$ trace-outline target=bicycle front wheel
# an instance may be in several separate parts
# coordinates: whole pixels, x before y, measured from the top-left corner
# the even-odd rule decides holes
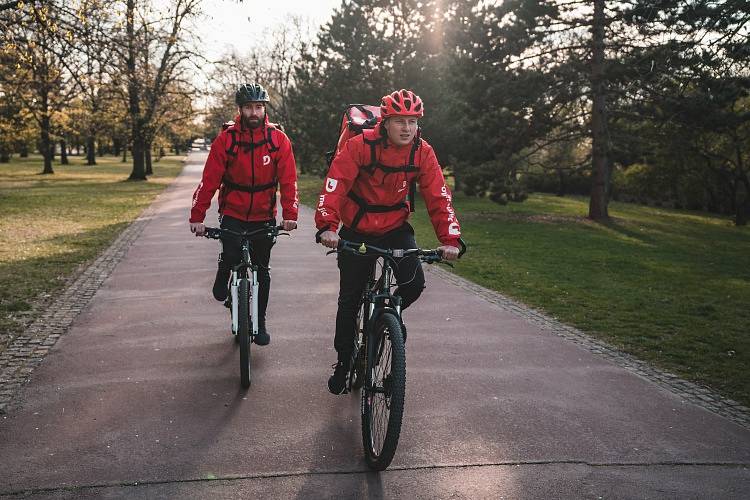
[[[405,352],[400,320],[393,314],[384,312],[377,320],[373,330],[373,334],[369,337],[366,378],[362,396],[361,412],[362,420],[362,435],[366,461],[369,467],[375,470],[385,470],[393,459],[398,443],[402,421],[406,379]]]
[[[352,364],[349,376],[349,390],[359,390],[362,386],[364,382],[366,367],[366,343],[364,338],[365,332],[368,303],[364,300],[359,307],[356,319],[355,328],[355,339],[354,348],[352,356]]]
[[[247,279],[242,279],[239,281],[238,298],[238,331],[237,335],[238,339],[240,355],[240,376],[241,386],[246,389],[251,385],[250,376],[250,326],[249,303],[249,284]]]

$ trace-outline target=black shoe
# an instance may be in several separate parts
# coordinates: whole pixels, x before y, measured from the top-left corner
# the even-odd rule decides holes
[[[347,380],[349,372],[349,360],[345,361],[338,361],[335,365],[331,365],[335,370],[328,380],[328,385],[329,391],[333,394],[338,395],[346,393]]]
[[[258,332],[254,339],[254,343],[260,346],[264,346],[270,344],[270,336],[266,329],[265,325],[259,325]]]
[[[215,280],[212,291],[214,298],[218,301],[222,302],[226,301],[228,294],[228,282],[231,270],[220,265],[217,270]]]

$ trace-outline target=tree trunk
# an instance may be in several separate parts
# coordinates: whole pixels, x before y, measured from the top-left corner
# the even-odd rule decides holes
[[[43,105],[44,109],[42,118],[40,151],[44,158],[44,166],[42,174],[54,174],[52,163],[54,145],[50,142],[50,118],[46,111],[46,101],[45,99]]]
[[[748,224],[748,220],[750,217],[750,180],[746,174],[741,181],[737,183],[738,187],[737,192],[740,198],[737,200],[735,214],[735,226],[744,226]]]
[[[61,139],[60,142],[61,152],[60,157],[62,166],[63,165],[67,165],[69,164],[67,152],[67,147],[65,139]]]
[[[152,160],[152,150],[150,142],[146,142],[144,150],[145,162],[145,171],[146,175],[153,175]]]
[[[78,143],[76,145],[76,156],[80,156],[80,151],[81,145],[82,144]]]
[[[128,150],[126,146],[125,148],[123,148],[122,162],[125,163],[127,160],[127,152]]]
[[[28,146],[24,141],[20,147],[19,156],[22,158],[27,158],[29,154]]]
[[[9,163],[10,159],[10,154],[7,150],[3,149],[4,150],[0,150],[0,163]]]
[[[566,177],[563,169],[557,169],[558,179],[558,187],[556,195],[561,197],[565,196],[567,192],[567,188]]]
[[[592,136],[592,184],[589,208],[589,218],[596,220],[608,220],[609,172],[607,125],[607,116],[604,75],[604,0],[594,0],[594,16],[592,28],[592,63],[591,68],[592,104],[591,130]]]
[[[93,135],[89,135],[86,140],[87,165],[91,166],[92,165],[96,165],[95,156],[95,138]]]
[[[127,68],[129,110],[132,126],[131,130],[133,166],[129,180],[146,180],[144,149],[145,145],[144,134],[144,128],[140,111],[140,86],[138,76],[136,72],[136,51],[135,42],[136,36],[134,27],[135,9],[135,0],[127,0],[126,17],[126,26],[128,53],[126,64]]]

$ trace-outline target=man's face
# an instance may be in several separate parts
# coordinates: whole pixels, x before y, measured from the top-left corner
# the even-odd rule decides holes
[[[265,114],[265,103],[261,102],[249,102],[244,104],[240,108],[240,112],[242,119],[244,125],[250,128],[258,128],[263,122]]]
[[[416,117],[410,116],[402,116],[396,115],[385,120],[384,125],[391,142],[397,146],[403,146],[412,142],[417,131],[418,125],[418,121]]]

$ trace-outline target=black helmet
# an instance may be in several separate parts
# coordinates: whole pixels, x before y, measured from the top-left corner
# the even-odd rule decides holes
[[[249,102],[269,102],[268,94],[262,86],[256,83],[246,83],[239,86],[235,94],[236,105],[241,106]]]

